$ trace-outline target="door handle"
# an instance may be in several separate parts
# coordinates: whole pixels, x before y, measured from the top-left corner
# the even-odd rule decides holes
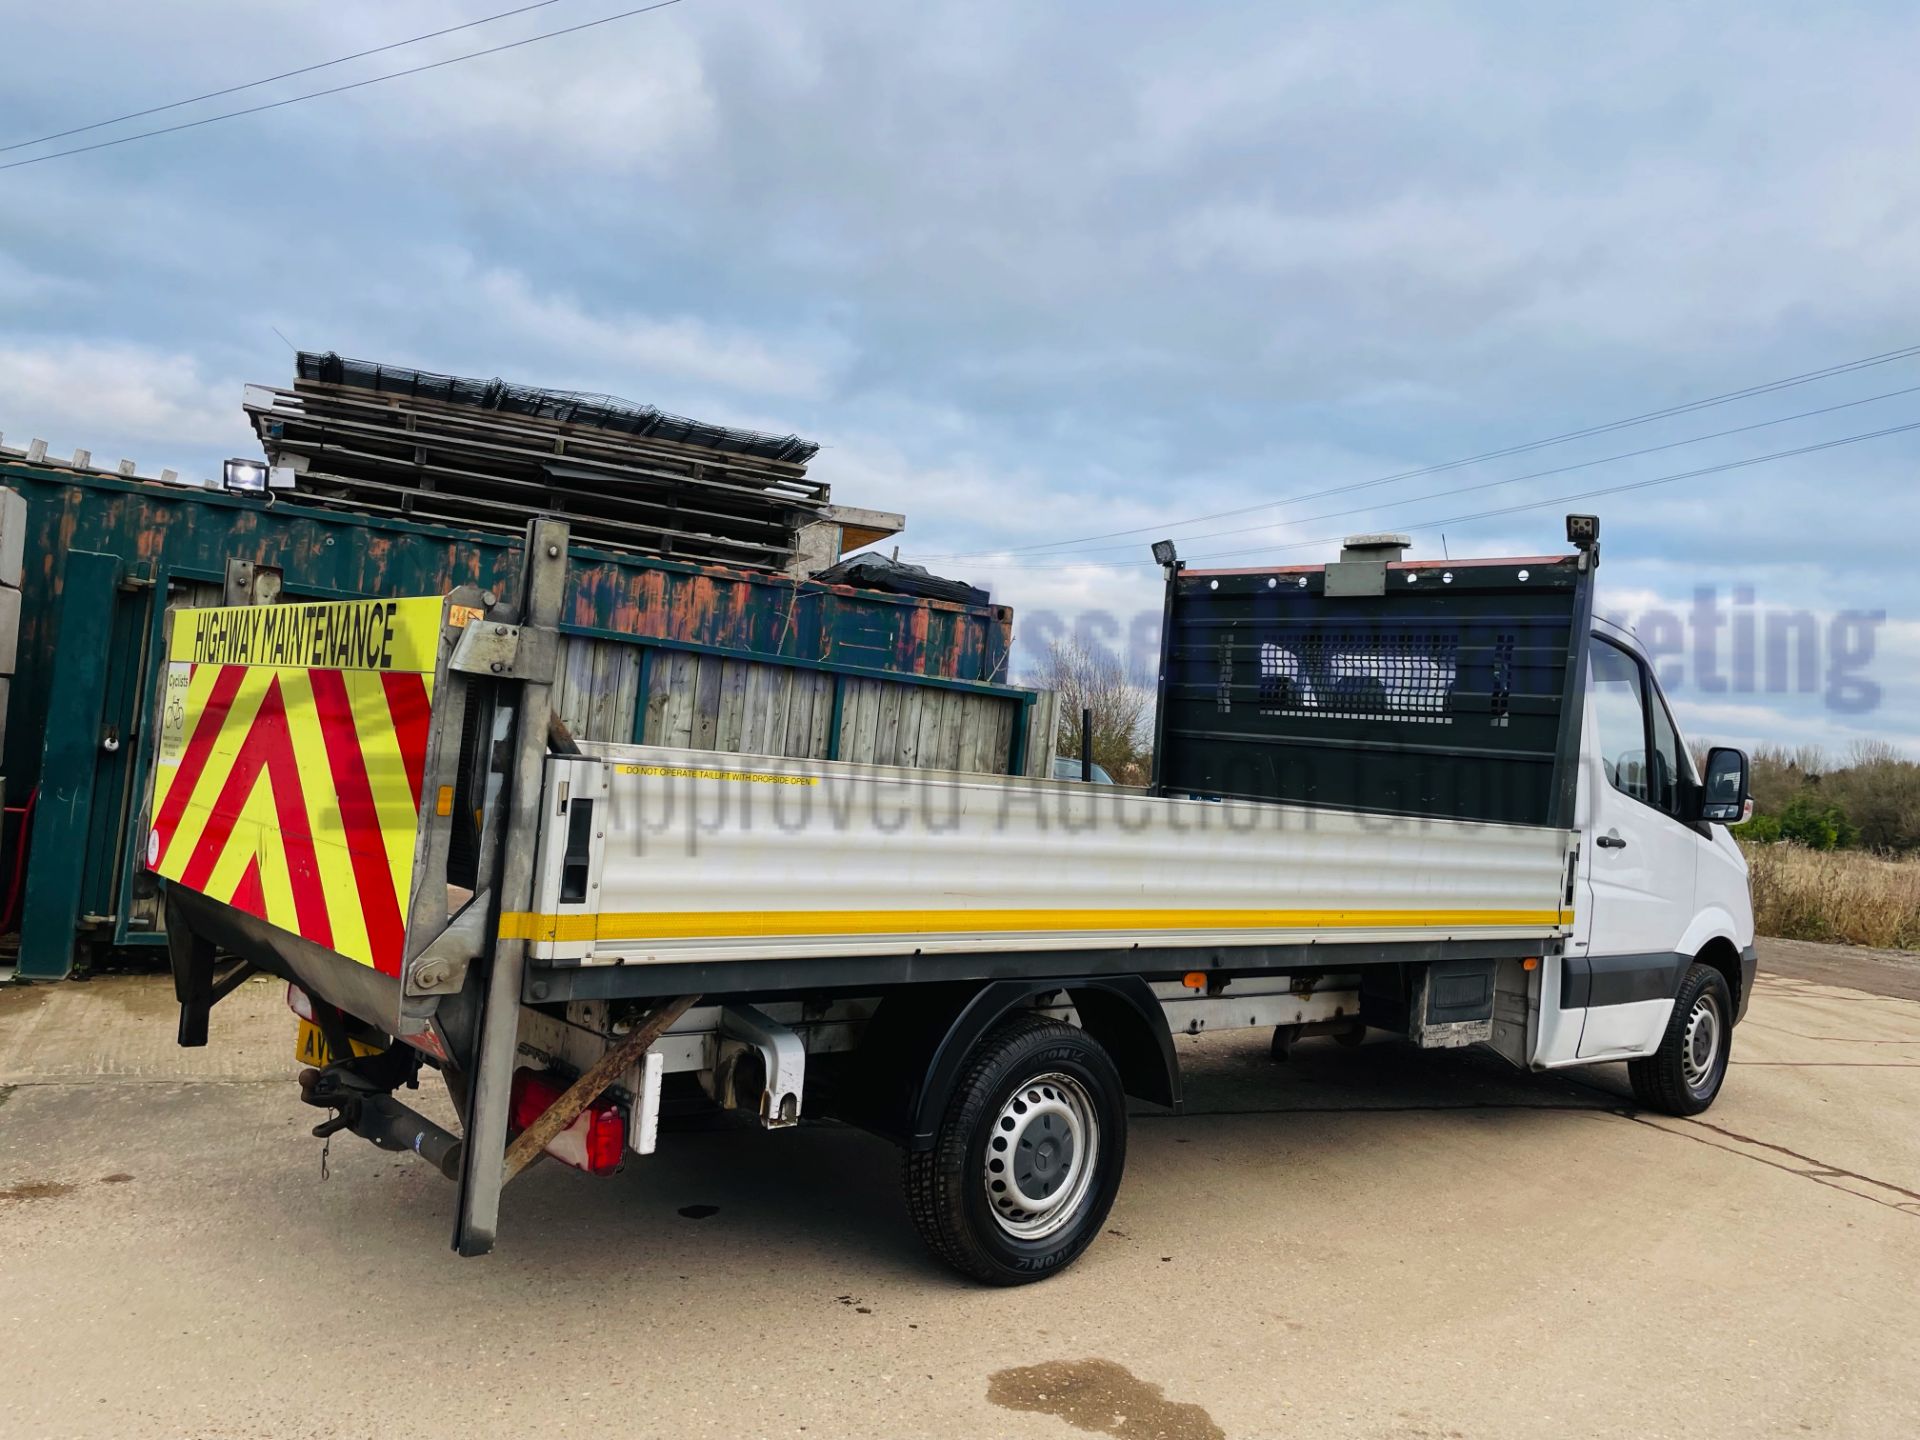
[[[1626,847],[1628,841],[1614,832],[1596,837],[1596,845],[1601,848],[1622,849]]]

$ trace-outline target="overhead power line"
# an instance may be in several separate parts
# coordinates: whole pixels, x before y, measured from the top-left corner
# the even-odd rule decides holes
[[[274,75],[137,111],[2,146],[0,153],[38,145],[255,88],[491,23],[559,3],[559,0],[535,0],[535,2],[488,16],[328,60],[284,71]]]
[[[1059,549],[1101,540],[1163,532],[1179,526],[1249,514],[1278,505],[1379,486],[1525,453],[1734,402],[1897,361],[1920,356],[1920,345],[1909,346],[1653,411],[1441,463],[1418,467],[1305,495],[1267,501],[1206,514],[1159,521],[1146,525],[1074,538],[993,549],[924,556],[934,560],[975,559],[1000,555]]]
[[[1920,429],[1920,420],[1904,424],[1670,474],[1481,511],[1396,525],[1396,529],[1418,532],[1653,487],[1743,469]],[[1216,552],[1182,558],[1188,563],[1261,555],[1342,543],[1341,535]],[[1037,569],[1054,567],[1045,564],[1012,562],[993,569]],[[1109,567],[1122,570],[1157,568],[1150,561]]]
[[[1789,458],[1793,458],[1920,429],[1920,420],[1808,445],[1681,472],[1482,511],[1415,522],[1406,528],[1414,530],[1431,530],[1444,525],[1461,524],[1580,501],[1631,492],[1695,478],[1734,471]],[[1340,543],[1342,536],[1307,542],[1296,542],[1279,548],[1292,549]],[[1211,553],[1198,559],[1230,558],[1255,552],[1246,550]]]
[[[1920,392],[1920,384],[1718,431],[1534,472],[1449,488],[1419,496],[1399,497],[1387,504],[1409,505],[1592,468],[1794,422]],[[1311,523],[1367,513],[1382,508],[1381,501],[1336,512],[1294,518],[1251,527],[1251,531]],[[1056,560],[1138,549],[1138,541],[1127,544],[1095,546],[1055,552],[1033,558],[1037,560]],[[1206,532],[1190,533],[1173,537],[1184,542],[1251,533],[1248,526]],[[1296,497],[1283,504],[1337,495],[1358,487],[1337,487]]]
[[[683,0],[659,0],[647,5],[475,51],[357,81],[194,120],[1,164],[0,171],[8,170],[178,132],[359,89],[392,80],[423,73],[624,20],[680,4]]]

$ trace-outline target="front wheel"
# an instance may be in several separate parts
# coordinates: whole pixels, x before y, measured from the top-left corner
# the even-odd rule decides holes
[[[1685,976],[1660,1045],[1653,1055],[1629,1062],[1629,1076],[1636,1099],[1645,1106],[1671,1115],[1688,1116],[1702,1113],[1712,1105],[1724,1081],[1730,1057],[1733,1010],[1730,991],[1723,974],[1710,966],[1694,963]]]
[[[1050,1019],[1019,1017],[996,1028],[980,1041],[948,1102],[931,1149],[906,1156],[905,1187],[909,1213],[926,1243],[944,1262],[971,1278],[998,1285],[1026,1284],[1066,1268],[1098,1234],[1120,1184],[1126,1149],[1126,1105],[1117,1071],[1103,1048],[1082,1030]]]

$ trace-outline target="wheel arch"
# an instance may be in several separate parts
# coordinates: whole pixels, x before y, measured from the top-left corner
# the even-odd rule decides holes
[[[1177,1110],[1183,1102],[1178,1060],[1165,1014],[1150,986],[1138,976],[1124,976],[1075,986],[1068,991],[1082,1026],[1108,1053],[1119,1071],[1126,1094]]]
[[[1743,1016],[1748,998],[1747,969],[1743,964],[1743,951],[1737,938],[1739,931],[1731,914],[1719,906],[1708,906],[1698,914],[1683,936],[1677,953],[1716,970],[1725,978],[1733,1004],[1734,1018]]]
[[[1733,1015],[1729,1017],[1729,1024],[1745,1013],[1746,998],[1741,951],[1728,936],[1718,935],[1707,940],[1695,954],[1695,962],[1705,965],[1719,972],[1726,981],[1732,1002]]]
[[[1182,1100],[1178,1060],[1163,1012],[1149,984],[1137,975],[1070,979],[1003,979],[979,985],[920,986],[885,1000],[869,1026],[869,1040],[861,1047],[871,1066],[872,1093],[889,1099],[846,1117],[918,1151],[930,1147],[950,1097],[976,1044],[1008,1015],[1026,1009],[1036,997],[1065,992],[1086,1032],[1111,1056],[1127,1095],[1176,1108]]]

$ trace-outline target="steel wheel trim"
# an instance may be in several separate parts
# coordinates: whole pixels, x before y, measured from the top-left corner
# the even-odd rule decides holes
[[[1687,1018],[1681,1053],[1682,1076],[1689,1089],[1697,1094],[1703,1092],[1710,1084],[1720,1050],[1722,1031],[1720,1008],[1713,994],[1703,993],[1695,999]]]
[[[1032,1241],[1049,1236],[1071,1220],[1091,1187],[1099,1156],[1099,1124],[1091,1096],[1079,1080],[1055,1071],[1026,1080],[1003,1105],[992,1126],[983,1161],[983,1183],[990,1207],[1000,1229],[1013,1238]]]

